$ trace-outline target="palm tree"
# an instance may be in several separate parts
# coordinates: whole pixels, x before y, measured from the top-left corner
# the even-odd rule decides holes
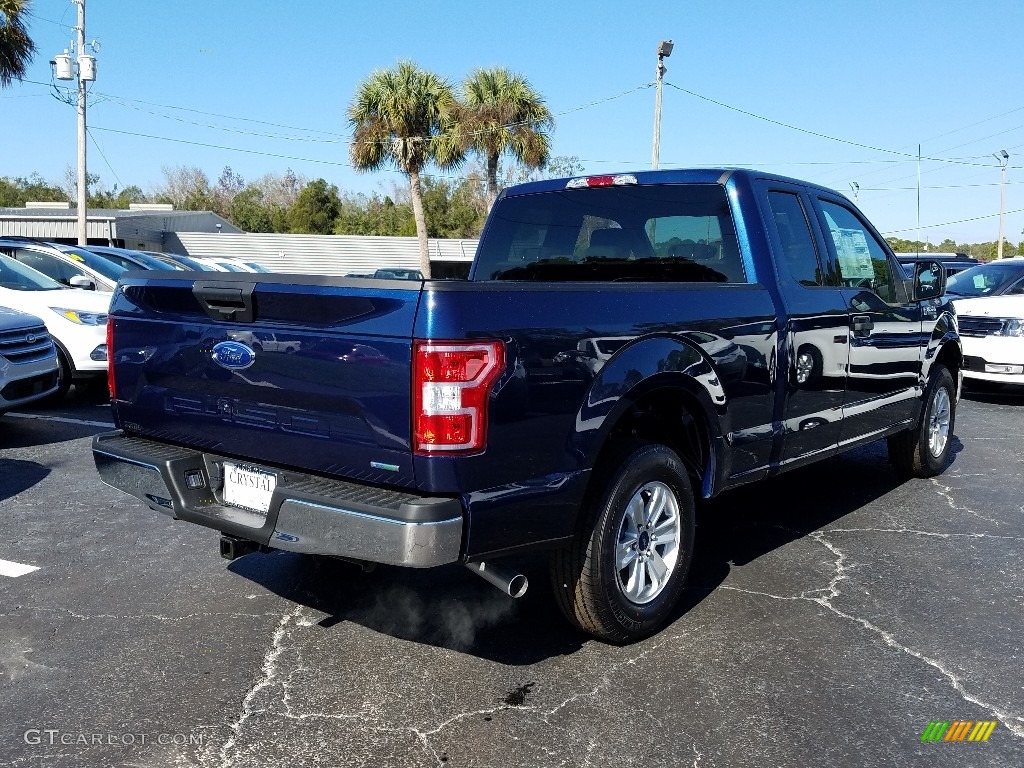
[[[431,275],[420,178],[421,169],[432,162],[443,168],[454,167],[462,161],[463,154],[452,132],[456,101],[451,83],[434,73],[421,69],[412,61],[400,61],[395,69],[374,71],[359,87],[348,110],[354,137],[350,146],[350,158],[357,169],[367,171],[393,166],[407,176],[419,244],[421,270],[426,278]]]
[[[15,78],[20,79],[24,77],[26,70],[36,51],[36,46],[28,35],[23,17],[28,15],[30,4],[28,0],[0,0],[0,87],[8,87]]]
[[[543,99],[523,76],[500,68],[473,70],[462,85],[462,104],[459,115],[459,130],[465,148],[478,154],[485,160],[488,208],[492,205],[498,194],[497,174],[499,157],[507,152],[528,168],[540,168],[547,162],[550,152],[550,133],[553,128],[554,120]]]

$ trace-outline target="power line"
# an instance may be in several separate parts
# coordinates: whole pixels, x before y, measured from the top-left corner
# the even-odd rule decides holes
[[[92,141],[108,168],[120,187],[124,190],[124,185],[114,170],[98,142],[97,142],[90,129],[87,129],[87,134]]]
[[[993,218],[999,216],[997,212],[996,214],[990,214],[938,224],[924,225],[897,230],[892,230],[882,233],[884,235],[915,231],[919,228],[922,229],[928,229],[948,226]],[[1006,211],[1004,215],[1016,214],[1024,212],[1024,208],[1014,210]]]
[[[361,170],[349,163],[336,161],[307,158],[276,153],[214,144],[183,139],[160,136],[98,126],[92,126],[93,130],[151,139],[215,149],[270,157],[300,162],[350,168],[357,171]],[[434,178],[441,178],[453,180],[461,180],[467,177],[439,174],[420,174]],[[383,167],[380,171],[404,174],[402,170]]]
[[[348,141],[343,138],[324,138],[283,135],[250,131],[198,122],[141,108],[116,97],[108,96],[108,100],[119,105],[139,112],[190,125],[244,135],[281,140],[335,144],[339,144]]]
[[[732,111],[782,127],[817,137],[873,151],[885,153],[916,160],[918,159],[918,155],[875,146],[833,136],[792,125],[727,104],[671,83],[665,82],[668,86],[692,96]],[[982,165],[979,163],[970,163],[955,159],[922,156],[920,159],[938,162],[967,165]]]
[[[30,10],[26,13],[30,17],[36,20],[46,22],[72,31],[76,28],[67,24],[42,17]]]

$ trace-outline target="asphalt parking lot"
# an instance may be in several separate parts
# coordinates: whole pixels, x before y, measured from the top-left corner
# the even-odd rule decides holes
[[[157,515],[98,482],[89,449],[90,437],[110,420],[106,405],[77,400],[0,418],[0,560],[37,568],[20,576],[0,575],[0,765],[54,768],[69,766],[666,766],[1024,766],[1024,452],[1024,394],[971,396],[960,402],[953,464],[938,479],[897,483],[880,444],[722,497],[700,511],[696,560],[684,606],[664,631],[634,646],[614,648],[569,630],[552,603],[541,561],[530,563],[531,591],[515,602],[460,567],[426,572],[381,568],[367,575],[353,566],[283,553],[254,554],[229,564],[218,556],[216,533]],[[998,722],[987,742],[921,741],[932,721]]]

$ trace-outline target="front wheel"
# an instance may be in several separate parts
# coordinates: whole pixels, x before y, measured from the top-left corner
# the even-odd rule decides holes
[[[59,366],[58,379],[58,385],[55,391],[45,398],[44,402],[51,405],[55,405],[60,403],[68,393],[71,387],[74,374],[74,370],[71,362],[62,350],[58,348],[57,353]]]
[[[617,454],[617,460],[604,464],[610,471],[609,478],[584,514],[573,544],[554,554],[551,571],[554,590],[561,610],[572,623],[597,637],[614,642],[633,642],[657,630],[667,618],[680,596],[692,556],[694,536],[694,497],[684,465],[674,451],[655,443],[637,443]]]
[[[888,437],[888,449],[890,461],[901,476],[926,478],[940,474],[945,468],[951,450],[955,423],[956,389],[952,376],[946,367],[936,364],[931,371],[921,418],[915,427]]]

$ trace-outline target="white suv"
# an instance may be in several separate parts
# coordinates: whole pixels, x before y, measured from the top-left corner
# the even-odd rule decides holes
[[[0,305],[41,317],[57,348],[60,371],[57,393],[66,393],[73,380],[86,381],[103,379],[107,370],[106,325],[108,307],[112,294],[66,287],[15,260],[0,254]]]
[[[0,415],[14,408],[25,405],[45,397],[58,389],[59,366],[55,347],[41,319],[24,313],[0,307]]]
[[[954,299],[953,303],[956,308],[963,352],[963,375],[965,380],[1007,384],[1024,385],[1024,295],[1003,295],[977,298]]]

